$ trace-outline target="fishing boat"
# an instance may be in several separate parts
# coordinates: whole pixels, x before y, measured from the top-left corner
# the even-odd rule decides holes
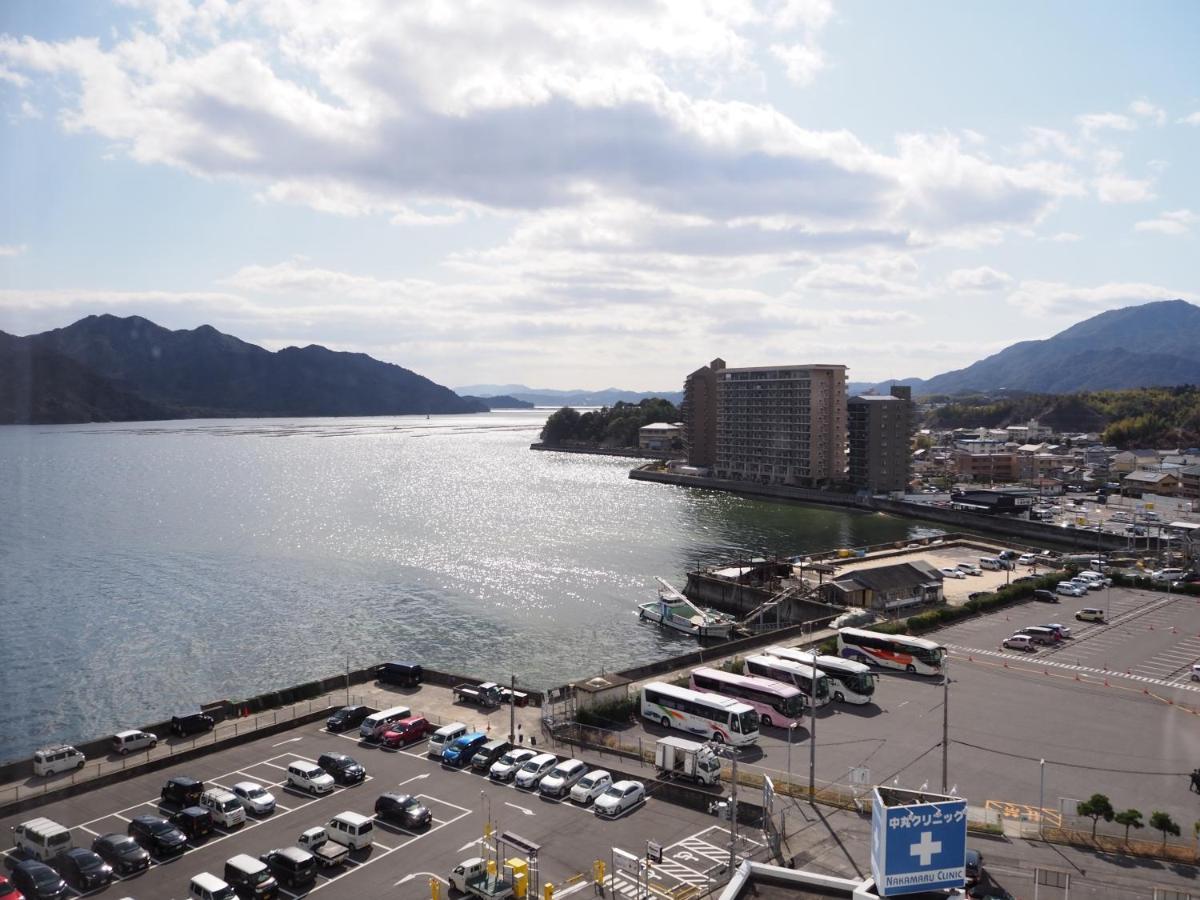
[[[704,640],[726,640],[730,638],[736,623],[734,619],[717,611],[697,606],[683,594],[662,578],[656,578],[660,586],[657,601],[639,605],[639,617]]]

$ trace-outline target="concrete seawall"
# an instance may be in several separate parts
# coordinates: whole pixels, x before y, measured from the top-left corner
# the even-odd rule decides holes
[[[1098,549],[1125,549],[1131,546],[1131,540],[1125,536],[1105,533],[1079,532],[1040,522],[986,515],[901,501],[779,485],[765,485],[704,477],[688,476],[637,468],[630,471],[630,479],[743,494],[749,496],[788,500],[809,504],[828,506],[868,513],[879,512],[945,524],[965,531],[1021,538],[1032,545],[1053,545],[1061,548]],[[1149,544],[1146,538],[1132,539],[1133,548],[1143,548]]]
[[[582,447],[551,445],[536,442],[530,445],[530,449],[540,451],[623,457],[630,458],[657,460],[676,458],[673,454],[664,454],[658,451],[653,451],[628,448],[616,448]]]

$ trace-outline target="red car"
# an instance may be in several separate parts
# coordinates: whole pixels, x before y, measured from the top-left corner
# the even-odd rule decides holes
[[[5,877],[0,874],[0,900],[25,900],[24,895]]]
[[[382,734],[381,741],[383,745],[394,748],[408,745],[425,737],[434,730],[432,724],[425,718],[418,715],[396,721]]]

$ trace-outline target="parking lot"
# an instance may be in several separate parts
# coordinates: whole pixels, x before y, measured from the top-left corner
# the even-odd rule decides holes
[[[899,558],[888,556],[842,564],[838,568],[840,573],[892,565],[905,562],[920,560],[939,570],[945,568],[955,569],[959,563],[971,563],[977,567],[981,556],[994,556],[1003,546],[986,550],[970,545],[947,545],[943,547],[928,547]],[[1033,570],[1022,566],[1010,571],[981,569],[979,574],[964,574],[961,578],[949,576],[943,578],[943,593],[947,601],[954,605],[962,605],[973,592],[993,592],[1004,586],[1008,580],[1033,572],[1045,573],[1044,567]]]
[[[415,794],[433,813],[433,824],[421,833],[377,821],[373,847],[353,852],[344,868],[323,873],[309,890],[280,889],[288,900],[314,893],[330,898],[372,896],[429,897],[429,877],[444,879],[455,864],[472,855],[486,855],[481,849],[485,819],[490,819],[498,832],[511,832],[542,847],[533,870],[540,883],[555,882],[559,896],[589,887],[593,860],[608,859],[614,845],[642,855],[648,839],[665,847],[660,882],[667,889],[684,884],[703,884],[720,861],[727,861],[729,835],[708,816],[661,802],[654,797],[615,820],[601,819],[570,801],[551,801],[470,772],[445,768],[424,754],[424,742],[396,752],[361,743],[353,736],[329,734],[317,722],[184,764],[4,818],[3,829],[41,815],[72,828],[75,845],[88,847],[97,835],[125,832],[132,817],[145,814],[169,816],[177,808],[159,803],[159,789],[170,775],[184,774],[203,780],[207,786],[228,788],[240,781],[256,781],[277,796],[276,811],[229,830],[218,826],[204,839],[190,842],[181,858],[153,862],[148,870],[90,894],[118,897],[186,897],[190,877],[204,870],[220,875],[226,859],[243,852],[253,856],[294,844],[299,833],[346,810],[372,815],[376,796],[388,790]],[[324,751],[348,752],[367,768],[366,781],[317,797],[286,786],[286,767],[293,760],[313,761]],[[610,888],[619,894],[633,890],[618,872]],[[519,853],[501,847],[505,859]],[[7,860],[16,855],[11,847],[3,852]]]

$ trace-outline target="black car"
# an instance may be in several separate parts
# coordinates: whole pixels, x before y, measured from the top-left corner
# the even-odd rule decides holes
[[[967,884],[971,885],[980,880],[983,870],[983,858],[981,853],[975,849],[967,848],[965,858],[965,876]]]
[[[62,900],[69,896],[69,887],[62,877],[53,868],[37,860],[26,859],[17,863],[11,871],[11,883],[29,900]]]
[[[128,834],[134,838],[139,844],[156,857],[169,857],[183,853],[187,846],[187,838],[180,830],[165,819],[151,815],[142,815],[134,818],[127,827]]]
[[[378,798],[375,804],[375,813],[377,817],[404,827],[415,828],[428,827],[432,821],[432,812],[415,797],[407,794],[385,793]]]
[[[212,832],[214,824],[213,816],[209,809],[198,806],[189,806],[171,815],[169,822],[193,840],[202,839]]]
[[[113,879],[113,868],[96,853],[85,848],[74,848],[59,855],[55,861],[55,865],[66,880],[83,891],[107,885]]]
[[[1059,600],[1057,596],[1053,591],[1044,589],[1038,589],[1033,592],[1032,598],[1036,601],[1051,603],[1058,603]]]
[[[353,706],[344,706],[327,718],[326,729],[332,732],[342,732],[359,726],[367,716],[377,711],[368,706],[357,705]]]
[[[332,776],[337,783],[345,785],[361,783],[365,778],[366,773],[364,767],[350,756],[338,753],[324,753],[319,756],[317,763],[323,770]]]
[[[119,874],[123,876],[135,873],[147,869],[150,862],[149,854],[130,836],[117,833],[109,833],[96,838],[92,844],[92,850],[107,862]]]
[[[174,803],[182,808],[197,805],[204,790],[204,782],[185,776],[174,776],[167,781],[161,790],[161,803]]]
[[[259,859],[265,863],[273,876],[280,882],[293,887],[314,882],[317,874],[317,860],[312,854],[297,847],[285,847],[262,854]]]
[[[171,732],[180,737],[211,731],[215,725],[215,720],[211,716],[201,713],[193,713],[182,716],[173,716],[170,725]]]
[[[408,662],[387,662],[378,667],[376,673],[379,682],[383,684],[393,684],[405,687],[416,687],[423,681],[423,670],[420,664]]]

